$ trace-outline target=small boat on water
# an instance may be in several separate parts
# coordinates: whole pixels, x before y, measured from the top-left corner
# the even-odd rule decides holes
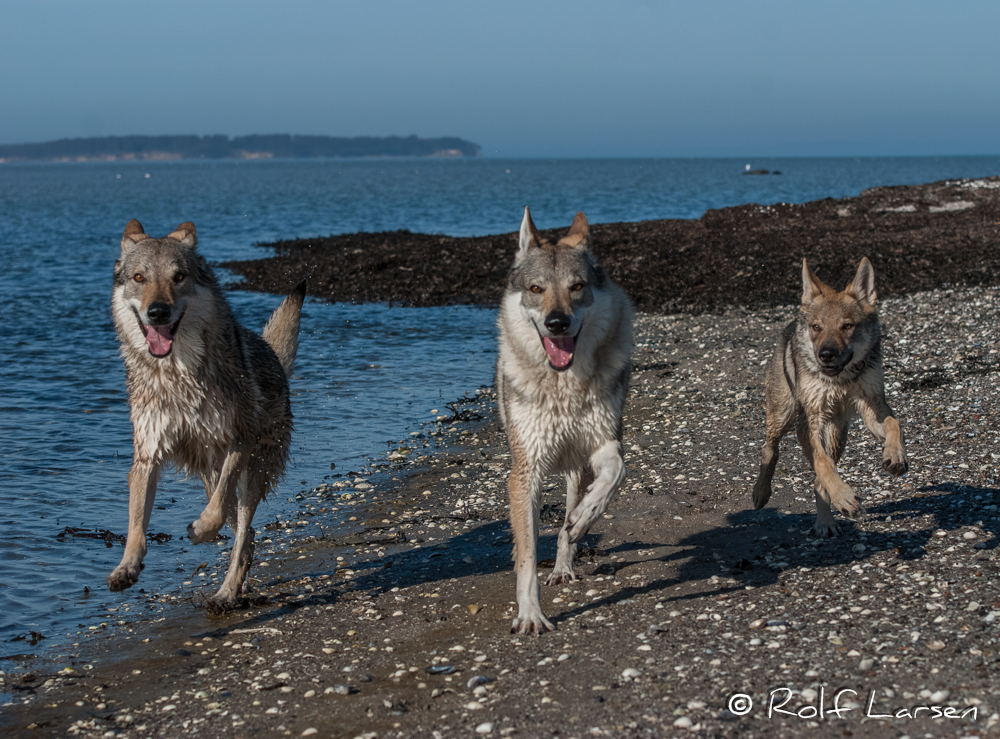
[[[751,169],[751,165],[747,164],[743,173],[745,175],[766,175],[771,174],[775,175],[779,175],[782,173],[780,171],[776,170],[772,172],[766,169]]]

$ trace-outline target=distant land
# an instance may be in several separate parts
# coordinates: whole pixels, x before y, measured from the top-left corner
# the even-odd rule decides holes
[[[278,134],[231,137],[225,135],[125,136],[67,139],[38,143],[0,145],[0,162],[43,161],[70,162],[205,159],[337,158],[414,157],[460,158],[480,156],[481,146],[457,137],[421,138],[416,136],[358,137],[304,136]]]

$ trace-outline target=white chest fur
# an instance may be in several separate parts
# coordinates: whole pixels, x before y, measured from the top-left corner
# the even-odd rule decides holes
[[[519,295],[505,297],[500,318],[501,331],[498,376],[504,387],[504,419],[517,455],[548,473],[579,469],[594,451],[617,437],[624,396],[622,373],[627,364],[631,338],[626,330],[621,337],[622,349],[614,332],[621,329],[607,312],[595,311],[588,315],[578,341],[573,365],[565,371],[556,371],[549,365],[537,331],[520,305]],[[606,296],[594,303],[602,309]]]

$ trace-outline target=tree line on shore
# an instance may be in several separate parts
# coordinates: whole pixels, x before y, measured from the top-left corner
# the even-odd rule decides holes
[[[46,142],[0,145],[0,161],[49,161],[209,159],[415,157],[478,157],[481,150],[478,145],[457,137],[420,138],[416,136],[359,137],[306,136],[283,134],[230,137],[225,135],[119,136],[67,139]]]

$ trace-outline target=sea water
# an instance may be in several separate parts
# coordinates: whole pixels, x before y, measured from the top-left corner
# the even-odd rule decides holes
[[[120,559],[123,547],[91,539],[56,536],[67,527],[126,532],[131,435],[123,372],[110,315],[111,274],[125,223],[138,217],[149,234],[163,236],[188,219],[197,224],[200,251],[212,262],[268,255],[256,243],[327,234],[404,229],[460,236],[516,231],[526,204],[540,228],[567,226],[578,209],[595,222],[698,217],[707,209],[744,203],[794,202],[855,195],[867,187],[999,174],[1000,158],[957,158],[694,160],[538,160],[206,161],[0,165],[0,658],[44,651],[77,639],[77,632],[120,616],[123,605],[139,613],[151,595],[173,593],[205,559],[224,566],[225,547],[190,545],[183,532],[205,504],[200,482],[163,476],[149,528],[172,536],[167,543],[152,543],[139,584],[124,593],[109,593],[104,580]],[[271,520],[292,509],[295,494],[330,477],[359,470],[391,440],[404,438],[452,399],[491,382],[495,353],[494,311],[475,307],[420,308],[335,304],[309,300],[304,308],[299,359],[291,384],[295,431],[286,479],[257,513],[257,521]],[[258,331],[281,297],[235,291],[228,294],[239,320]],[[781,171],[781,175],[743,176],[747,166]]]

